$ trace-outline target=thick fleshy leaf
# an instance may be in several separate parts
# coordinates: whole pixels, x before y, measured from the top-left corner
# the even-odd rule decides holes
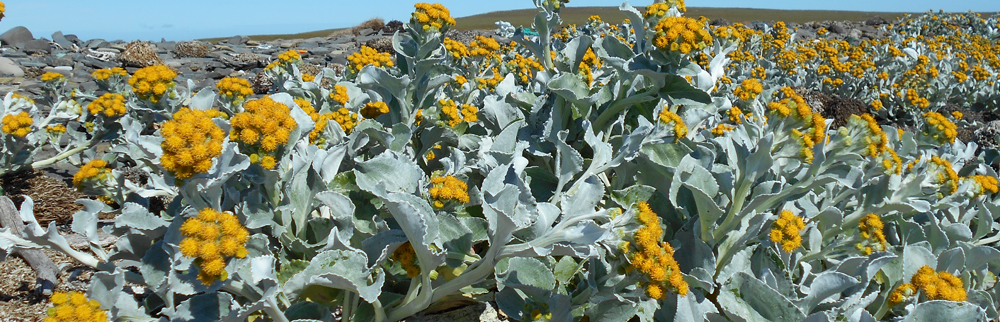
[[[361,298],[370,303],[375,301],[381,293],[381,288],[385,278],[384,273],[379,273],[373,282],[369,282],[372,273],[367,269],[367,258],[363,252],[340,250],[331,250],[319,254],[310,260],[310,265],[284,283],[284,288],[293,299],[298,297],[308,286],[319,286],[358,292]]]

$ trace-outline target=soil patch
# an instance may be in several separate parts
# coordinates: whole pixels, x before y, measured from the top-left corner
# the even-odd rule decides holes
[[[37,221],[44,226],[50,222],[65,223],[71,220],[73,213],[83,209],[83,206],[75,203],[76,199],[88,198],[88,196],[75,190],[66,182],[51,177],[39,170],[29,169],[5,174],[0,177],[0,185],[3,189],[4,195],[8,196],[19,209],[25,199],[23,195],[29,196],[34,202],[34,213]]]
[[[858,99],[840,97],[836,95],[824,95],[820,97],[823,105],[822,115],[826,118],[831,118],[835,120],[832,125],[834,129],[838,128],[842,126],[846,126],[851,115],[856,115],[860,116],[871,111],[871,107]]]
[[[28,264],[18,257],[10,256],[6,261],[0,262],[0,271],[4,271],[4,278],[0,280],[0,321],[21,322],[39,322],[45,320],[47,308],[52,307],[47,296],[37,292],[36,274]],[[86,292],[89,287],[91,278],[94,271],[60,252],[44,250],[45,254],[50,257],[57,266],[67,265],[66,269],[58,276],[59,282],[55,290],[59,292],[66,292],[71,291]]]

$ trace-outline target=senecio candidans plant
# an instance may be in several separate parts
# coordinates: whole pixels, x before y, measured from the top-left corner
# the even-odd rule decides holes
[[[266,169],[272,169],[277,165],[275,154],[280,147],[288,143],[291,132],[296,128],[297,124],[290,114],[290,108],[286,105],[275,101],[268,96],[261,99],[248,101],[244,105],[245,112],[238,113],[231,118],[232,129],[230,133],[231,139],[245,144],[251,153],[250,159],[252,163],[259,164]]]
[[[18,137],[24,137],[31,132],[32,125],[34,122],[31,116],[26,112],[22,111],[16,114],[9,114],[4,116],[2,120],[2,132],[11,135]]]
[[[177,77],[177,73],[166,66],[160,65],[155,65],[140,69],[128,80],[128,84],[132,87],[132,91],[142,100],[147,100],[153,103],[158,103],[164,95],[174,88],[175,84],[173,80]]]
[[[216,88],[221,96],[228,100],[237,104],[244,101],[246,97],[255,94],[251,88],[251,84],[247,80],[236,77],[225,77],[216,84]]]
[[[102,115],[103,117],[112,118],[126,114],[126,100],[123,95],[112,93],[106,93],[88,105],[86,110],[92,115]]]
[[[213,122],[212,118],[218,116],[220,112],[213,110],[192,110],[188,108],[183,108],[173,115],[173,120],[165,122],[160,132],[163,139],[161,146],[163,153],[160,161],[165,170],[173,172],[174,176],[179,179],[187,179],[198,173],[207,173],[212,165],[213,159],[221,154],[223,141],[225,137],[224,131]]]
[[[108,311],[100,309],[101,303],[96,300],[88,299],[86,295],[79,292],[72,291],[67,293],[63,292],[55,292],[51,295],[50,300],[54,306],[47,311],[47,317],[42,321],[47,322],[105,322],[109,320]]]
[[[237,218],[231,212],[219,212],[209,208],[204,208],[195,217],[187,218],[179,229],[184,238],[178,246],[184,256],[194,258],[196,263],[199,267],[198,279],[205,284],[211,284],[219,280],[225,280],[229,277],[225,268],[227,258],[243,258],[247,256],[246,243],[249,239],[249,232],[242,226]]]
[[[997,166],[1000,156],[987,123],[1000,100],[997,18],[972,14],[929,13],[870,27],[886,37],[845,39],[832,32],[807,40],[783,23],[707,27],[707,20],[687,18],[682,0],[650,5],[643,11],[622,3],[623,22],[595,16],[579,26],[566,25],[559,16],[566,0],[539,0],[530,30],[500,21],[495,36],[481,35],[470,41],[444,37],[454,23],[445,7],[420,3],[387,54],[365,46],[350,54],[346,69],[302,73],[309,58],[294,50],[273,53],[264,74],[275,79],[268,96],[254,97],[246,80],[231,78],[201,89],[192,81],[174,83],[174,74],[163,65],[141,69],[132,76],[117,68],[93,72],[99,89],[71,89],[63,76],[42,83],[40,97],[9,93],[1,99],[0,173],[56,165],[79,167],[74,183],[87,197],[68,228],[81,237],[73,243],[34,220],[34,201],[26,197],[19,210],[27,228],[18,234],[0,228],[0,261],[18,250],[44,248],[59,251],[95,271],[87,295],[106,309],[107,320],[245,321],[331,320],[388,322],[487,299],[512,321],[906,321],[998,319],[1000,238]],[[865,102],[847,117],[838,104],[809,105],[822,95]],[[81,306],[79,301],[61,315],[75,321]],[[980,129],[973,142],[962,141],[971,129]],[[110,247],[98,231],[119,238]]]

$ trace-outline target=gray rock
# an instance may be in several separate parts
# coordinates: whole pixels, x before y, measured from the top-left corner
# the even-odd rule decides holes
[[[380,38],[383,36],[376,34],[372,34],[374,35],[356,37],[355,40],[358,43],[365,43],[371,40]]]
[[[283,42],[278,45],[282,48],[288,49],[289,48],[293,48],[297,46],[298,42],[292,41],[285,41],[287,42]]]
[[[112,68],[118,65],[110,61],[101,61],[96,59],[90,58],[86,58],[81,61],[86,67],[94,69],[99,69]]]
[[[23,51],[29,54],[39,53],[43,53],[47,54],[51,53],[52,48],[49,41],[39,39],[37,40],[33,40],[26,42],[23,46]]]
[[[74,34],[67,34],[69,35],[64,35],[64,38],[73,43],[78,44],[83,42]]]
[[[331,44],[348,44],[354,42],[354,37],[350,35],[343,35],[334,38],[330,40]]]
[[[815,32],[813,30],[809,29],[803,29],[801,28],[795,32],[796,36],[795,35],[795,40],[806,39],[815,39],[817,36]]]
[[[61,31],[56,31],[56,32],[52,34],[52,41],[56,43],[61,47],[68,50],[72,48],[72,42],[67,39],[63,34]]]
[[[364,37],[362,36],[367,36],[371,35],[375,33],[375,30],[368,28],[364,28],[366,29],[362,29],[357,32],[357,36]]]
[[[87,48],[92,49],[105,48],[110,47],[111,44],[106,41],[102,39],[93,39],[89,41],[88,41],[86,45]]]
[[[862,31],[857,29],[851,29],[848,33],[848,37],[851,38],[856,39],[860,39],[862,36]]]
[[[0,42],[4,45],[20,47],[25,43],[34,39],[30,31],[25,27],[21,26],[17,26],[7,31],[0,35]]]
[[[345,65],[345,67],[348,63],[347,59],[345,58],[348,56],[343,54],[335,55],[331,53],[327,56],[327,60],[332,63],[337,64]]]
[[[252,40],[251,40],[244,43],[248,46],[256,46],[260,45],[260,42]]]
[[[102,51],[116,53],[121,53],[122,50],[118,49],[119,48],[107,47],[103,47],[95,49],[95,51]]]
[[[246,36],[234,36],[225,41],[231,44],[240,44],[240,45],[244,44],[250,40],[250,38]]]
[[[28,57],[28,55],[22,51],[18,50],[14,51],[4,53],[4,56],[14,58],[21,58]]]
[[[324,56],[332,52],[333,51],[329,48],[325,47],[319,47],[315,48],[309,49],[309,53],[314,56]]]
[[[842,34],[846,33],[846,29],[841,23],[837,22],[831,24],[827,29],[831,32],[838,34]]]
[[[72,56],[54,57],[51,56],[44,59],[49,66],[71,66],[74,64],[74,60],[70,58]]]
[[[24,77],[24,72],[18,64],[14,63],[11,59],[4,57],[0,57],[0,75],[3,75],[17,77]]]
[[[48,67],[48,64],[43,62],[35,61],[22,61],[24,62],[20,62],[20,65],[25,68],[43,68]]]
[[[84,82],[80,84],[81,90],[85,92],[93,92],[98,90],[99,88],[95,81],[91,80]]]
[[[207,79],[221,79],[227,76],[228,76],[228,74],[224,74],[219,72],[220,71],[214,71],[206,73],[204,77]]]
[[[297,45],[297,48],[308,50],[313,48],[317,48],[318,46],[318,44],[314,42],[302,42]]]

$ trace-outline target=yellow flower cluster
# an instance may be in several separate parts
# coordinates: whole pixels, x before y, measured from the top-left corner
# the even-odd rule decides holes
[[[347,59],[349,63],[348,66],[351,73],[357,73],[364,67],[370,65],[377,67],[392,67],[394,64],[389,53],[380,53],[374,49],[367,46],[362,46],[359,51],[351,54]]]
[[[100,302],[88,299],[85,294],[78,292],[72,291],[67,293],[63,292],[54,292],[50,298],[50,302],[55,306],[47,310],[47,317],[42,321],[47,322],[104,322],[108,321],[108,315],[106,311],[100,309]]]
[[[345,86],[338,85],[334,85],[333,91],[331,91],[329,95],[332,100],[340,104],[340,105],[344,105],[348,102],[349,98],[348,96],[347,89]]]
[[[272,70],[276,68],[286,68],[291,65],[296,63],[301,62],[301,56],[298,51],[290,49],[291,50],[286,51],[281,54],[279,54],[278,59],[274,61],[265,67],[265,70]]]
[[[101,114],[106,117],[111,118],[124,115],[126,112],[126,100],[124,96],[116,93],[106,93],[89,104],[87,108],[89,113],[92,115],[97,115]]]
[[[665,105],[664,108],[660,111],[659,116],[659,121],[664,124],[668,124],[673,123],[673,127],[675,136],[675,142],[679,141],[682,138],[687,137],[688,129],[686,125],[679,115],[671,111]]]
[[[864,136],[864,142],[867,146],[867,155],[873,157],[877,157],[888,149],[887,144],[888,140],[887,135],[881,128],[881,127],[870,114],[866,113],[859,117],[851,116],[849,122],[857,126],[862,126],[867,130]],[[864,124],[860,122],[864,120]]]
[[[361,108],[360,112],[363,117],[370,119],[374,119],[381,115],[389,112],[389,108],[385,102],[368,102],[365,106]]]
[[[414,6],[416,10],[412,14],[411,21],[420,25],[424,32],[430,31],[435,32],[441,31],[455,25],[456,21],[452,18],[448,9],[439,3],[432,4],[424,3],[418,3]]]
[[[35,104],[34,100],[26,96],[18,94],[19,93],[13,93],[11,97],[12,100],[22,100],[26,103],[33,105]]]
[[[42,75],[41,76],[41,80],[44,82],[48,82],[55,81],[63,79],[65,79],[65,76],[59,73],[53,72],[47,72]]]
[[[303,73],[301,76],[302,76],[302,80],[305,82],[311,82],[315,80],[316,76],[308,74]]]
[[[3,2],[0,2],[0,19],[4,18],[5,16],[5,6]]]
[[[81,167],[73,177],[73,184],[79,188],[81,188],[84,183],[91,180],[100,182],[109,178],[111,170],[107,168],[107,162],[100,159],[96,159],[89,162]]]
[[[796,116],[804,121],[810,121],[810,117],[813,115],[811,107],[806,103],[803,97],[799,95],[790,87],[781,87],[780,91],[773,94],[776,96],[782,94],[786,97],[778,101],[773,101],[767,104],[768,109],[779,114],[784,117],[791,115]]]
[[[658,48],[662,50],[673,51],[679,51],[685,55],[695,50],[701,50],[712,43],[712,37],[710,33],[704,29],[704,23],[697,20],[685,17],[667,17],[660,20],[655,27],[655,35],[652,43]]]
[[[536,71],[544,70],[544,66],[533,57],[525,57],[520,54],[515,54],[515,58],[508,62],[508,65],[511,70],[516,70],[516,77],[524,84],[529,83],[534,77]],[[495,78],[499,77],[498,81],[502,81],[503,77],[495,72]],[[496,87],[494,85],[490,87]]]
[[[243,258],[247,256],[246,243],[249,239],[249,233],[232,212],[219,212],[209,208],[204,208],[194,217],[189,218],[181,225],[180,230],[183,238],[178,246],[183,256],[195,258],[195,262],[200,268],[198,278],[203,284],[208,285],[218,280],[225,280],[228,275],[225,269],[227,258]]]
[[[9,114],[3,117],[2,122],[2,132],[11,135],[18,137],[24,137],[31,132],[31,128],[33,121],[32,117],[26,112],[23,111],[16,114]]]
[[[454,201],[461,204],[465,204],[470,201],[470,197],[468,193],[468,184],[454,176],[449,175],[447,176],[436,176],[431,179],[431,186],[428,190],[428,193],[433,200],[433,206],[437,208],[443,208],[448,201]]]
[[[272,154],[281,146],[288,143],[290,134],[296,127],[298,123],[291,117],[289,107],[266,96],[263,98],[249,101],[244,104],[245,112],[238,113],[231,118],[232,129],[230,133],[230,138],[248,145],[259,146],[265,156],[261,156],[256,153],[251,155],[251,163],[258,163],[266,169],[273,169],[276,164],[276,160]]]
[[[59,136],[57,135],[65,134],[67,130],[64,124],[58,124],[57,125],[51,126],[47,126],[46,128],[46,132],[51,135],[54,135]]]
[[[731,131],[734,127],[730,125],[726,124],[718,124],[716,127],[711,130],[711,133],[716,136],[721,136],[725,135],[726,132]]]
[[[128,80],[129,85],[131,86],[134,93],[141,99],[148,100],[153,103],[158,103],[161,97],[175,86],[173,79],[177,77],[177,73],[166,66],[160,65],[155,65],[140,69],[134,73],[133,77]]]
[[[254,93],[248,80],[236,77],[225,77],[216,84],[216,88],[221,96],[230,101],[235,102],[242,102],[245,98],[254,94]]]
[[[749,101],[755,98],[763,92],[763,87],[761,83],[758,79],[750,78],[743,81],[740,86],[736,88],[732,93],[741,100],[745,101]]]
[[[686,12],[686,8],[684,0],[669,0],[662,2],[654,3],[650,5],[645,8],[644,17],[647,21],[655,21],[665,16],[671,7],[676,7],[681,12]]]
[[[876,111],[880,110],[884,107],[882,102],[879,100],[875,100],[870,104],[872,108]]]
[[[584,79],[589,86],[593,81],[592,68],[600,68],[602,65],[602,61],[597,57],[592,48],[588,48],[579,65],[578,68]]]
[[[975,181],[978,189],[976,195],[982,195],[987,192],[994,193],[994,194],[998,192],[998,179],[995,177],[984,175],[974,175],[969,178]]]
[[[103,69],[95,70],[91,75],[95,80],[100,81],[105,81],[109,80],[112,76],[117,76],[121,78],[125,78],[128,77],[128,72],[120,67],[115,67],[110,69]]]
[[[960,178],[954,170],[951,163],[949,161],[936,156],[931,156],[931,163],[936,164],[942,171],[937,172],[938,182],[939,183],[948,187],[949,194],[955,193],[957,191],[959,180]]]
[[[744,115],[739,107],[735,106],[733,106],[728,110],[729,120],[734,123],[737,124],[742,124],[742,120],[739,116]],[[750,118],[750,115],[746,115],[746,117]]]
[[[413,278],[420,275],[421,270],[418,264],[416,255],[411,243],[408,241],[398,247],[392,254],[392,260],[400,264],[406,273],[408,277]]]
[[[872,254],[874,250],[881,251],[885,251],[887,248],[887,244],[883,230],[884,225],[879,216],[871,213],[859,221],[859,225],[858,230],[863,242],[858,243],[854,246],[866,256]]]
[[[499,69],[495,67],[491,69],[493,76],[490,78],[476,78],[477,83],[478,83],[477,87],[484,90],[488,88],[491,90],[495,89],[495,88],[504,77],[500,72]],[[526,82],[526,78],[523,80]]]
[[[224,131],[213,122],[212,118],[218,116],[221,112],[214,110],[203,111],[190,109],[185,107],[173,114],[173,120],[165,122],[161,130],[161,134],[164,140],[161,146],[163,153],[161,160],[164,169],[174,172],[174,176],[179,179],[187,179],[198,173],[207,173],[212,165],[212,159],[221,155],[223,141],[225,137]]]
[[[922,115],[925,119],[927,126],[926,134],[943,143],[953,143],[957,135],[957,126],[940,113],[934,112],[928,112]]]
[[[455,102],[449,99],[443,99],[438,102],[442,113],[445,117],[450,127],[454,127],[458,125],[463,121],[473,123],[478,121],[478,108],[468,104],[462,104],[461,108],[460,110]]]
[[[772,223],[772,227],[769,234],[770,240],[780,245],[784,251],[789,253],[802,246],[802,239],[801,232],[805,226],[803,218],[795,215],[790,211],[784,210],[779,213],[779,218]]]
[[[889,303],[893,305],[901,303],[910,297],[915,295],[916,291],[921,291],[928,300],[944,300],[961,302],[967,300],[967,294],[961,279],[945,271],[937,272],[929,266],[924,265],[911,278],[910,283],[905,283],[901,285],[890,294],[889,299]]]
[[[470,42],[469,47],[469,54],[472,56],[486,56],[492,53],[499,51],[501,47],[499,43],[492,37],[476,36],[474,41]]]
[[[925,108],[929,107],[929,100],[924,97],[920,97],[917,91],[911,88],[906,91],[905,95],[906,99],[909,103],[921,108]]]
[[[643,201],[637,204],[638,212],[637,219],[642,226],[634,232],[632,237],[636,245],[634,251],[629,247],[631,243],[626,242],[620,247],[631,262],[629,270],[637,270],[647,277],[645,288],[647,295],[654,299],[661,300],[665,297],[667,289],[679,295],[684,296],[688,293],[689,285],[684,281],[678,264],[674,258],[674,249],[669,243],[662,241],[663,230],[659,216],[649,207],[648,203]]]
[[[443,44],[448,52],[452,55],[453,59],[457,61],[464,57],[466,57],[470,55],[468,48],[462,43],[447,37],[443,39]]]

